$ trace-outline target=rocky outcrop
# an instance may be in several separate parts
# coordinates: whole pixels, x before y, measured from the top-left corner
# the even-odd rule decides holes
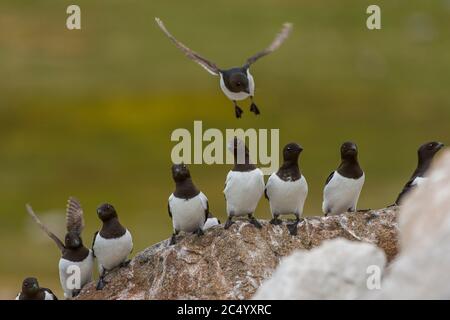
[[[368,274],[372,273],[374,267],[379,271],[383,270],[386,263],[384,252],[376,246],[370,243],[356,242],[343,239],[326,240],[323,245],[308,251],[300,250],[283,259],[271,278],[262,284],[253,298],[258,299],[346,299],[355,299],[368,292],[367,284]]]
[[[325,217],[307,217],[299,225],[297,236],[291,236],[285,226],[274,226],[262,220],[263,228],[259,230],[245,221],[237,221],[229,230],[224,230],[222,225],[211,228],[201,238],[194,235],[180,235],[177,245],[169,246],[167,239],[135,255],[128,267],[115,270],[106,276],[107,286],[101,291],[95,291],[95,283],[91,283],[84,287],[77,299],[250,299],[264,280],[270,277],[282,258],[297,250],[307,250],[320,246],[323,241],[336,238],[343,238],[353,241],[370,243],[380,248],[389,262],[397,255],[397,207]],[[377,253],[376,262],[381,263],[381,259]]]
[[[446,151],[433,166],[428,181],[412,192],[406,200],[399,216],[401,253],[388,269],[381,285],[381,290],[369,294],[364,298],[377,299],[450,299],[450,151]]]

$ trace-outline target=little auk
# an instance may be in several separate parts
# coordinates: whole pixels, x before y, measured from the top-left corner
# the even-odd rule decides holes
[[[188,167],[183,163],[180,164],[174,164],[172,167],[172,176],[176,186],[174,192],[169,196],[168,203],[168,211],[169,215],[172,220],[173,232],[170,242],[170,246],[176,244],[176,237],[180,231],[192,233],[196,233],[198,236],[202,236],[205,223],[210,215],[209,210],[208,198],[194,185]]]
[[[97,215],[102,222],[102,226],[101,230],[95,233],[92,245],[92,250],[94,255],[98,261],[98,268],[100,276],[96,289],[98,290],[102,290],[107,282],[104,279],[107,272],[117,267],[124,267],[128,265],[131,260],[127,260],[128,255],[133,251],[133,243],[131,233],[119,223],[118,215],[115,209],[111,204],[106,203],[101,205],[97,209]]]
[[[37,279],[33,277],[29,277],[23,280],[21,292],[16,296],[15,300],[58,300],[54,293],[50,289],[46,288],[41,288],[38,283]]]
[[[60,281],[64,294],[65,298],[71,298],[77,296],[84,285],[92,280],[92,276],[94,261],[94,257],[92,251],[84,246],[82,240],[81,235],[84,225],[83,211],[79,202],[75,198],[71,197],[67,201],[66,216],[66,220],[67,234],[66,232],[64,243],[42,223],[35,213],[30,205],[26,206],[28,212],[33,219],[39,226],[56,244],[61,252],[62,256],[59,261],[59,271]],[[79,270],[80,277],[79,288],[73,286],[72,279],[74,270]]]
[[[360,167],[357,158],[358,153],[356,144],[352,142],[344,142],[341,147],[341,163],[337,170],[332,172],[327,178],[323,193],[323,202],[322,209],[325,215],[334,215],[346,212],[352,212],[356,211],[357,204],[365,179],[365,175],[363,171]]]
[[[444,147],[444,144],[439,142],[429,142],[420,146],[418,150],[418,164],[416,169],[409,180],[406,184],[401,192],[398,196],[395,203],[396,205],[400,205],[403,200],[405,195],[413,189],[421,184],[427,179],[426,174],[432,162],[434,156],[438,151]]]
[[[242,216],[248,216],[249,222],[259,229],[263,227],[253,216],[260,199],[264,192],[265,185],[262,171],[250,162],[249,151],[244,142],[236,138],[229,143],[229,148],[234,157],[234,166],[231,171],[227,174],[224,192],[226,203],[226,207],[228,218],[223,229],[228,229],[234,222],[232,221],[233,217]]]
[[[214,63],[204,58],[179,41],[168,31],[163,23],[159,18],[154,18],[160,28],[175,45],[189,58],[196,62],[210,73],[220,77],[220,87],[225,95],[234,103],[236,118],[240,118],[243,111],[237,104],[237,101],[243,100],[250,97],[251,101],[250,111],[257,115],[261,113],[253,100],[255,87],[255,83],[253,77],[250,73],[249,68],[254,63],[260,58],[265,56],[277,50],[288,37],[292,29],[292,23],[284,23],[283,28],[268,47],[247,59],[246,63],[241,67],[235,67],[228,69],[221,69]]]
[[[277,172],[273,173],[268,179],[265,190],[265,197],[269,200],[271,212],[273,219],[269,222],[275,225],[283,223],[279,218],[280,215],[294,214],[296,218],[295,222],[287,226],[291,235],[297,235],[297,226],[303,213],[303,208],[308,192],[308,185],[306,179],[301,173],[298,163],[299,155],[304,149],[296,143],[288,143],[283,150],[283,156],[284,162]]]

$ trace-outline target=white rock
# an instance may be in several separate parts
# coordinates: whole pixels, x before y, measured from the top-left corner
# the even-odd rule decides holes
[[[355,299],[368,292],[367,285],[367,280],[370,275],[366,272],[369,266],[374,265],[383,271],[386,261],[384,252],[376,246],[368,243],[350,241],[345,239],[335,239],[324,242],[320,247],[307,251],[297,251],[282,260],[271,278],[262,284],[256,293],[253,299]]]

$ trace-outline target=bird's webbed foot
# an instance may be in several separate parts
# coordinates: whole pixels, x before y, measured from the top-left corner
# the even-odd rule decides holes
[[[274,215],[273,219],[270,220],[270,224],[274,225],[278,225],[282,224],[282,220],[278,218],[278,215]]]
[[[255,115],[259,115],[260,113],[260,112],[257,106],[254,102],[252,98],[250,108],[251,113],[252,111]]]
[[[233,220],[232,222],[232,218],[230,215],[227,220],[224,227],[225,230],[230,228],[232,224],[234,224]]]
[[[300,221],[300,219],[298,216],[295,221],[291,223],[287,224],[287,228],[291,236],[296,236],[298,232],[298,225]]]
[[[243,111],[237,104],[238,103],[234,102],[235,112],[236,119],[237,118],[241,118]]]
[[[249,222],[250,223],[256,227],[256,228],[261,229],[262,227],[262,226],[258,220],[252,215],[254,214],[248,214]]]

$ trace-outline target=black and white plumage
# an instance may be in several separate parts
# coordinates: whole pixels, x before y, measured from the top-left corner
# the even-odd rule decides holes
[[[41,288],[36,278],[32,277],[29,277],[23,280],[21,292],[16,296],[15,300],[58,300],[54,293],[50,289],[46,288]]]
[[[346,212],[352,212],[356,211],[357,204],[365,179],[365,175],[363,171],[360,167],[357,158],[358,153],[356,144],[352,142],[345,142],[341,147],[341,163],[337,170],[332,172],[327,179],[323,193],[323,202],[322,209],[325,215],[334,215]]]
[[[100,276],[97,286],[97,290],[102,290],[106,283],[104,279],[107,272],[117,267],[127,266],[130,261],[126,260],[133,249],[133,243],[131,233],[119,223],[118,215],[115,209],[111,204],[106,203],[101,205],[97,209],[97,215],[102,222],[102,226],[101,230],[95,233],[92,246],[92,250],[98,262],[98,268]]]
[[[226,177],[224,193],[226,202],[226,206],[228,218],[224,228],[227,229],[233,224],[232,217],[248,216],[249,220],[255,227],[259,228],[263,227],[253,216],[259,201],[263,194],[265,186],[263,174],[261,170],[251,163],[247,146],[240,140],[235,137],[228,147],[233,152],[234,160],[234,166]]]
[[[39,226],[57,245],[61,252],[62,256],[59,261],[59,270],[60,282],[66,298],[71,298],[77,295],[85,284],[91,281],[92,277],[94,258],[91,250],[85,247],[82,242],[81,235],[84,225],[83,211],[79,202],[75,198],[70,197],[67,203],[66,216],[66,221],[67,231],[64,243],[43,224],[34,212],[30,205],[26,206],[28,212],[33,219]],[[74,283],[71,279],[75,269],[78,269],[80,273],[80,288],[73,287]]]
[[[420,146],[418,150],[418,163],[416,169],[413,173],[411,177],[405,185],[403,189],[397,198],[395,204],[400,205],[406,194],[407,194],[413,189],[417,187],[421,184],[427,179],[426,174],[429,168],[436,153],[444,147],[444,144],[440,142],[436,142],[428,142]]]
[[[273,173],[268,179],[265,190],[265,197],[269,200],[272,217],[271,223],[277,225],[283,222],[279,218],[280,215],[294,214],[296,218],[296,222],[287,226],[292,235],[297,235],[297,226],[303,213],[303,208],[308,192],[308,185],[306,179],[301,173],[298,164],[299,156],[303,149],[298,143],[288,143],[283,150],[283,156],[284,162],[277,172]]]
[[[228,69],[220,69],[216,64],[211,62],[198,54],[176,39],[167,29],[163,23],[159,18],[154,18],[160,28],[177,47],[189,58],[196,62],[211,74],[220,76],[220,86],[223,92],[229,99],[233,101],[235,108],[235,117],[240,118],[243,112],[241,108],[237,105],[237,101],[243,100],[250,97],[251,101],[250,111],[257,115],[261,113],[253,100],[255,87],[255,83],[253,77],[250,73],[249,67],[260,58],[265,56],[277,50],[288,37],[292,29],[292,24],[285,23],[281,31],[268,47],[247,59],[246,63],[241,67],[235,67]]]
[[[203,235],[203,231],[204,225],[210,215],[209,210],[208,198],[193,184],[189,170],[185,164],[181,163],[172,165],[172,176],[176,186],[175,190],[170,196],[168,200],[168,213],[172,220],[173,228],[174,231],[170,243],[172,246],[176,241],[176,235],[181,231],[185,232],[196,233],[200,236]]]

